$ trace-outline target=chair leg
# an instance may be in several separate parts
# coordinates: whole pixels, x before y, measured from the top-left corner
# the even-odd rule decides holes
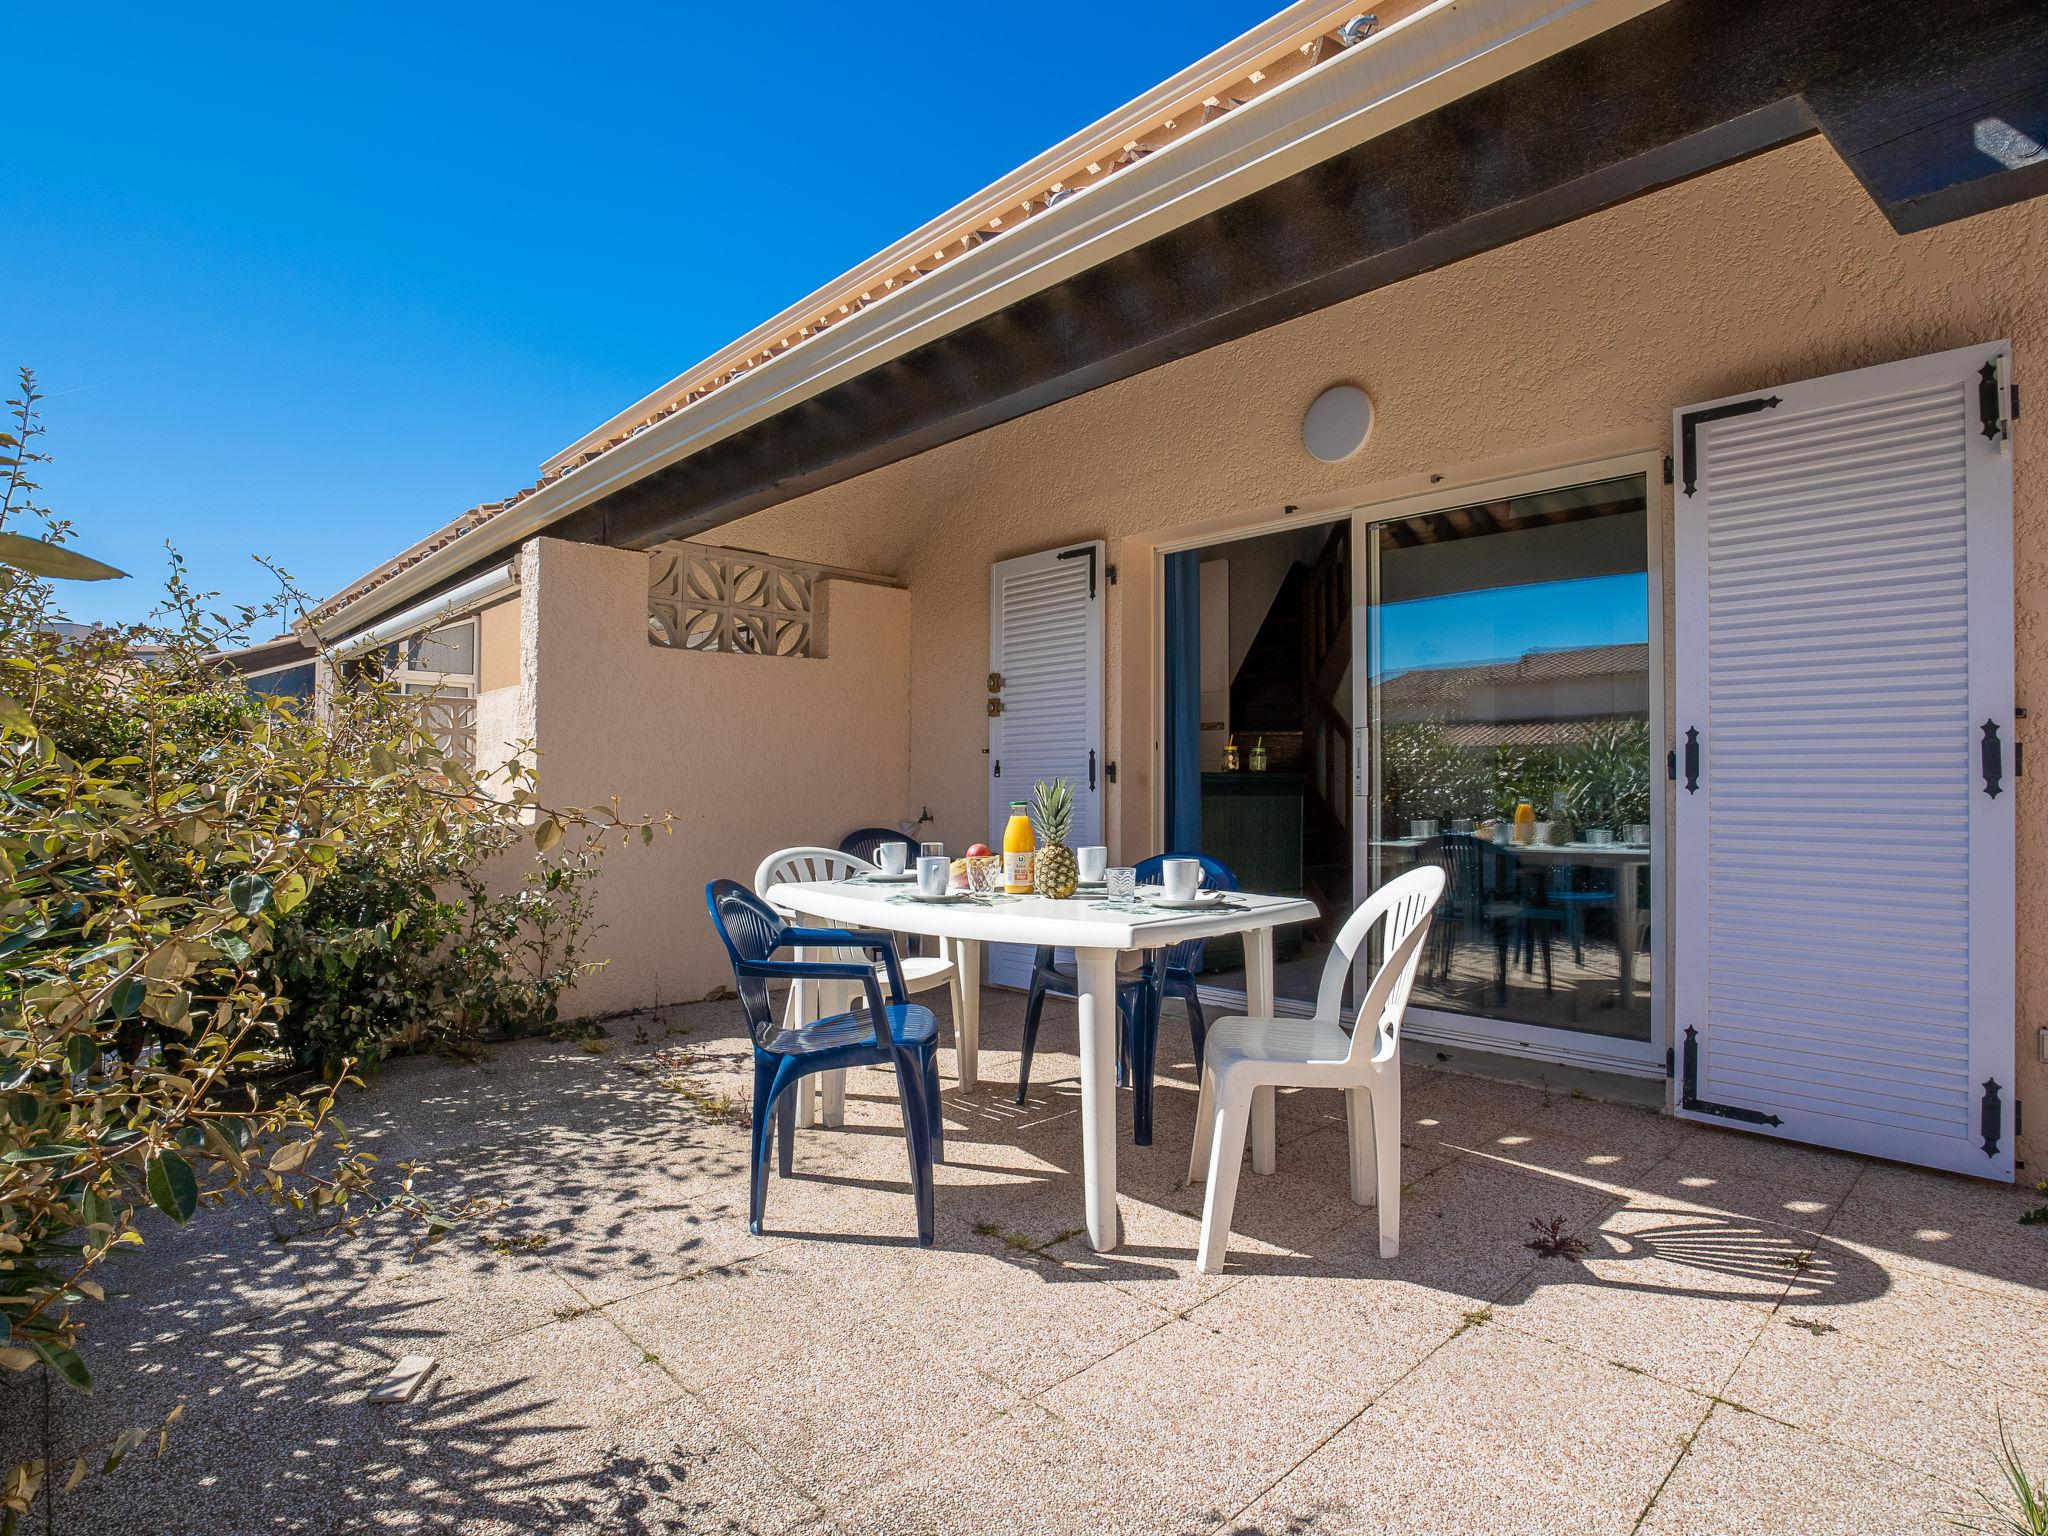
[[[1399,1255],[1401,1208],[1401,1103],[1397,1060],[1370,1093],[1377,1170],[1380,1252],[1382,1258],[1391,1260]]]
[[[833,1069],[821,1074],[822,1104],[819,1113],[819,1124],[826,1128],[840,1128],[844,1126],[847,1073],[845,1069]]]
[[[797,1100],[810,1098],[812,1083],[808,1077],[799,1077],[779,1093],[776,1100],[777,1154],[777,1173],[781,1178],[793,1177],[794,1136]]]
[[[1030,1075],[1045,997],[1044,983],[1035,980],[1029,992],[1024,1020],[1018,1083],[1014,1102],[1019,1105],[1025,1104]]]
[[[1130,1074],[1133,1092],[1133,1140],[1135,1145],[1148,1146],[1152,1143],[1153,1121],[1153,1092],[1160,1010],[1160,994],[1155,987],[1141,989],[1128,1024],[1131,1043]]]
[[[924,1086],[924,1069],[915,1052],[904,1047],[893,1052],[893,1062],[897,1078],[909,1155],[919,1246],[928,1248],[934,1240],[935,1218],[930,1121]]]
[[[1205,1056],[1198,1064],[1198,1103],[1187,1177],[1188,1184],[1200,1183],[1205,1176],[1210,1156],[1210,1144],[1215,1112],[1215,1084],[1213,1074],[1207,1069]]]
[[[1269,1084],[1260,1086],[1253,1092],[1250,1109],[1250,1131],[1253,1172],[1265,1176],[1271,1176],[1277,1169],[1277,1089]]]
[[[1197,1258],[1197,1270],[1210,1275],[1222,1271],[1250,1117],[1252,1095],[1241,1089],[1234,1091],[1227,1083],[1217,1082],[1219,1101],[1210,1147],[1208,1181]]]
[[[1206,1040],[1206,1020],[1195,987],[1191,985],[1179,990],[1178,994],[1186,1011],[1194,1057],[1198,1072],[1204,1059],[1204,1051]]]
[[[1353,1202],[1361,1206],[1370,1206],[1377,1200],[1376,1155],[1374,1132],[1376,1111],[1369,1091],[1362,1086],[1345,1089],[1349,1159],[1350,1194]]]
[[[749,1231],[760,1236],[764,1216],[768,1164],[774,1140],[774,1127],[777,1104],[776,1086],[777,1068],[773,1060],[758,1056],[755,1065],[752,1125],[750,1129],[750,1188]]]
[[[924,1055],[923,1073],[933,1161],[940,1164],[945,1162],[943,1115],[936,1042]]]

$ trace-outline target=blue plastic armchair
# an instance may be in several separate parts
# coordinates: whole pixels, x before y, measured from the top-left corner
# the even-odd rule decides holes
[[[1120,1083],[1127,1079],[1134,1092],[1133,1119],[1134,1144],[1151,1144],[1153,1097],[1157,1038],[1164,997],[1179,998],[1187,1014],[1196,1065],[1202,1063],[1207,1024],[1198,998],[1198,981],[1205,940],[1189,940],[1173,946],[1161,956],[1149,956],[1141,972],[1118,985]],[[1024,1103],[1045,995],[1074,996],[1077,984],[1072,973],[1055,965],[1053,948],[1041,947],[1036,952],[1027,1005],[1016,1103]],[[1231,869],[1206,855],[1169,853],[1146,858],[1136,866],[1139,884],[1158,884],[1167,858],[1191,858],[1202,865],[1201,889],[1235,891],[1240,887]]]
[[[890,937],[882,933],[793,927],[737,880],[719,879],[706,885],[706,900],[713,925],[730,956],[737,990],[753,1043],[754,1075],[750,1145],[750,1232],[761,1234],[770,1150],[777,1150],[777,1172],[786,1178],[793,1172],[794,1087],[802,1078],[825,1071],[867,1065],[892,1065],[903,1108],[920,1247],[932,1245],[935,1223],[933,1163],[943,1160],[943,1131],[937,1069],[935,1020],[928,1008],[907,1002],[901,967]],[[783,1023],[772,1008],[768,985],[771,980],[826,980],[861,983],[867,999],[866,1013],[850,1011],[814,1021]],[[889,984],[886,1000],[873,964],[849,961],[819,962],[774,959],[775,952],[790,947],[860,949],[880,958]]]

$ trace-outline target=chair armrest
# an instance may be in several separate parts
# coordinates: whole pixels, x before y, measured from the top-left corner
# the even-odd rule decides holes
[[[841,929],[786,928],[777,942],[777,948],[785,946],[859,948],[879,955],[889,980],[891,1000],[899,1004],[906,1001],[907,989],[893,940],[888,934],[873,931]],[[887,1027],[881,1013],[879,995],[872,997],[878,1030]]]

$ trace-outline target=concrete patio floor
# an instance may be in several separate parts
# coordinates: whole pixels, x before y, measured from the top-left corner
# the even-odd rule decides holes
[[[766,1237],[745,1230],[744,1046],[734,1004],[701,1004],[609,1024],[610,1041],[501,1046],[479,1065],[430,1058],[393,1063],[346,1115],[382,1156],[420,1158],[429,1191],[505,1203],[414,1263],[386,1230],[361,1241],[277,1231],[267,1211],[234,1210],[161,1232],[111,1283],[131,1293],[95,1314],[88,1343],[102,1395],[52,1394],[58,1451],[188,1402],[163,1462],[144,1457],[57,1500],[57,1532],[678,1531],[1642,1533],[1944,1531],[1994,1480],[1999,1415],[2039,1474],[2048,1468],[2048,1231],[2018,1224],[2026,1193],[1690,1126],[1649,1112],[1436,1070],[1412,1050],[1405,1098],[1405,1236],[1398,1260],[1378,1258],[1374,1215],[1348,1202],[1340,1105],[1334,1094],[1285,1097],[1279,1173],[1243,1180],[1228,1272],[1193,1271],[1199,1192],[1182,1185],[1194,1106],[1186,1033],[1168,1010],[1155,1146],[1118,1145],[1125,1247],[1097,1256],[1083,1242],[1072,1010],[1050,1016],[1028,1105],[1010,1103],[1021,1000],[989,992],[979,1088],[948,1094],[937,1247],[918,1251],[890,1078],[856,1074],[846,1130],[800,1133],[796,1178],[771,1185]],[[369,1406],[366,1388],[408,1353],[435,1355],[439,1370],[410,1404]],[[1532,1252],[1530,1222],[1558,1219],[1585,1247],[1577,1257]],[[33,1439],[38,1400],[17,1390],[6,1405],[9,1451]]]

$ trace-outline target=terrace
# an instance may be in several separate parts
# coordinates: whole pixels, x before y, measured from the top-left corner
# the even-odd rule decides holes
[[[885,1072],[853,1074],[844,1129],[799,1132],[795,1177],[771,1184],[764,1236],[746,1230],[748,1042],[734,1003],[710,1002],[615,1020],[601,1039],[504,1045],[476,1064],[422,1057],[392,1063],[347,1118],[387,1158],[417,1157],[435,1194],[503,1202],[412,1263],[392,1248],[275,1227],[264,1210],[238,1210],[179,1231],[159,1221],[94,1328],[103,1371],[129,1376],[128,1422],[187,1403],[163,1461],[141,1457],[56,1499],[58,1530],[809,1531],[1940,1531],[1995,1484],[1999,1421],[2036,1460],[2048,1442],[2048,1247],[2021,1191],[1701,1127],[1549,1088],[1453,1074],[1410,1052],[1403,1126],[1404,1240],[1398,1260],[1379,1259],[1374,1216],[1349,1202],[1341,1102],[1332,1092],[1282,1095],[1278,1173],[1242,1180],[1228,1269],[1197,1273],[1198,1191],[1183,1184],[1195,1099],[1184,1031],[1164,1029],[1155,1144],[1130,1145],[1129,1095],[1119,1095],[1123,1245],[1097,1254],[1082,1234],[1073,1011],[1049,1015],[1025,1106],[1012,1105],[1021,999],[992,989],[984,998],[980,1086],[960,1093],[942,1051],[948,1160],[939,1170],[936,1246],[914,1247],[896,1091]],[[113,1427],[92,1399],[58,1391],[49,1400],[54,1448],[90,1442]],[[411,1402],[372,1406],[368,1390],[408,1354],[433,1355],[438,1367]]]

